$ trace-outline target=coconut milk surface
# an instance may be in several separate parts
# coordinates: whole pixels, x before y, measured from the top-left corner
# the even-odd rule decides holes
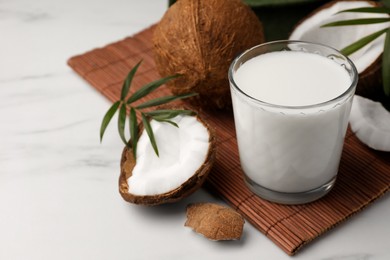
[[[350,77],[345,69],[333,61],[322,56],[316,54],[293,51],[283,51],[263,54],[253,58],[244,63],[235,73],[234,80],[237,86],[246,94],[258,100],[276,105],[291,106],[304,106],[322,103],[337,97],[346,91],[351,83]]]

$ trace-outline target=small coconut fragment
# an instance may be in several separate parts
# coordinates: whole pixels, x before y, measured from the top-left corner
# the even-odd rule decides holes
[[[189,195],[198,189],[202,185],[211,169],[215,159],[216,143],[216,139],[214,133],[204,121],[198,116],[180,115],[172,119],[179,127],[175,127],[168,123],[151,120],[151,124],[159,151],[159,158],[154,152],[146,131],[143,131],[139,139],[137,149],[137,159],[135,162],[131,148],[126,147],[123,152],[121,163],[121,173],[119,181],[119,192],[126,201],[137,204],[150,205],[154,205],[177,201]]]
[[[190,227],[196,232],[202,234],[208,239],[217,241],[220,240],[236,240],[240,239],[243,231],[243,226],[245,222],[242,216],[237,212],[233,209],[216,204],[210,203],[195,203],[187,205],[187,220],[184,226]]]
[[[240,0],[180,0],[169,8],[155,29],[153,38],[156,67],[162,77],[178,73],[184,76],[171,81],[166,84],[175,95],[193,92],[200,94],[190,99],[193,103],[207,108],[222,109],[231,107],[230,89],[228,79],[228,69],[233,59],[239,54],[249,48],[264,42],[263,28],[261,23],[253,11]]]
[[[335,21],[368,18],[378,18],[389,17],[389,14],[364,13],[350,12],[335,14],[343,10],[364,7],[373,7],[378,6],[378,2],[368,1],[332,1],[318,8],[298,23],[288,39],[293,40],[300,40],[324,44],[340,50],[358,40],[373,33],[388,27],[390,23],[381,23],[368,25],[327,27],[321,28],[321,26]],[[372,98],[376,97],[381,90],[381,57],[384,47],[385,34],[381,36],[358,51],[349,56],[356,66],[359,76],[359,82],[357,87],[356,94]]]
[[[354,132],[358,139],[364,143],[371,148],[377,150],[390,152],[390,112],[385,109],[382,104],[360,96],[355,95],[352,106],[350,116],[350,123],[352,131]]]

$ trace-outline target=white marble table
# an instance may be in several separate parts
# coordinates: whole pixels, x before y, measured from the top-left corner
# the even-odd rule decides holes
[[[114,126],[108,129],[103,144],[99,143],[98,132],[101,120],[110,103],[70,69],[65,63],[69,57],[126,37],[158,21],[167,7],[167,1],[115,0],[35,0],[0,0],[0,232],[0,260],[84,259],[287,259],[291,259],[263,235],[247,223],[242,240],[233,242],[211,242],[184,227],[186,205],[191,202],[202,201],[222,201],[201,190],[177,204],[148,208],[128,204],[122,200],[117,190],[117,182],[119,171],[119,159],[122,147]],[[300,252],[294,259],[390,260],[390,196],[387,195],[365,210],[323,236]]]

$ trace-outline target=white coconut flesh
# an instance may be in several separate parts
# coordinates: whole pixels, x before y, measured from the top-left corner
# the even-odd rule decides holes
[[[366,25],[341,26],[335,27],[325,27],[321,28],[322,25],[332,22],[344,20],[367,18],[378,18],[389,17],[389,14],[355,13],[350,12],[337,14],[336,13],[343,10],[364,7],[373,7],[372,3],[364,1],[339,1],[330,6],[319,11],[299,24],[292,33],[289,39],[292,40],[300,40],[324,44],[340,50],[358,40],[377,31],[381,30],[390,26],[390,23],[382,23]],[[385,36],[384,34],[358,51],[349,56],[356,66],[358,73],[365,71],[381,54],[383,52]]]
[[[138,141],[136,165],[133,170],[132,175],[127,181],[129,186],[129,193],[136,195],[157,195],[169,192],[179,187],[195,174],[196,172],[205,162],[209,147],[209,133],[206,127],[193,116],[177,116],[171,120],[178,124],[178,128],[168,123],[152,120],[151,124],[159,151],[159,158],[154,152],[146,131],[143,132]]]
[[[376,150],[385,151],[390,151],[390,112],[383,107],[381,103],[372,101],[372,100],[356,95],[355,94],[354,98],[350,116],[350,125],[352,130],[360,141],[364,143],[368,146]]]

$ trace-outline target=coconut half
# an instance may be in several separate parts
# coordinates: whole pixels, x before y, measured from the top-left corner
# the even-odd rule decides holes
[[[389,17],[389,14],[359,13],[345,13],[335,14],[343,10],[364,7],[371,7],[378,6],[378,3],[370,1],[334,1],[328,3],[317,9],[297,24],[289,38],[291,40],[300,40],[324,44],[339,50],[368,35],[385,28],[389,27],[390,23],[383,23],[367,25],[342,26],[334,27],[327,27],[321,28],[322,25],[332,22],[344,20],[367,18],[374,18]],[[358,51],[349,56],[355,65],[359,74],[359,84],[355,93],[365,96],[371,96],[380,89],[381,83],[381,78],[380,74],[381,66],[381,54],[383,53],[385,34],[378,38]]]
[[[381,103],[372,101],[372,100],[355,95],[352,106],[350,116],[350,125],[352,130],[355,134],[357,138],[371,148],[377,150],[390,152],[390,112],[385,109]]]
[[[143,131],[139,139],[137,149],[137,160],[135,161],[131,148],[125,148],[122,155],[121,166],[121,174],[119,180],[119,190],[121,195],[126,201],[137,204],[150,205],[154,205],[177,201],[189,195],[198,189],[202,185],[211,169],[215,159],[216,147],[216,139],[214,133],[206,123],[198,116],[179,115],[171,120],[180,127],[175,127],[168,123],[151,120],[151,124],[159,151],[159,158],[155,153],[148,137],[147,133]]]

